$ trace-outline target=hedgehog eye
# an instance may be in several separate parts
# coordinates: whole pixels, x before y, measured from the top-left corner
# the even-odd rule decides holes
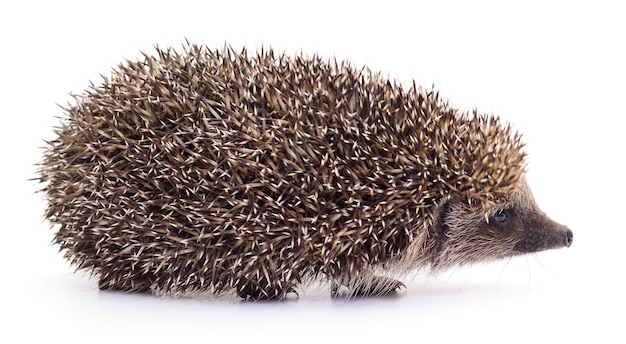
[[[502,223],[506,221],[508,217],[508,216],[506,212],[507,211],[501,210],[492,216],[493,220],[493,221],[497,223]]]

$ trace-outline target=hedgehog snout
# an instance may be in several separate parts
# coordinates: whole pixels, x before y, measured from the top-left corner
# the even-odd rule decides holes
[[[513,250],[520,253],[528,253],[541,251],[549,249],[565,247],[570,247],[573,241],[573,233],[566,225],[560,225],[553,229],[533,230],[527,233],[523,239],[514,246]]]
[[[560,225],[556,231],[552,235],[554,239],[552,240],[553,244],[549,245],[555,248],[564,247],[570,247],[573,241],[573,232],[565,225]]]
[[[573,232],[567,226],[563,226],[564,234],[564,246],[566,247],[570,247],[573,241]]]

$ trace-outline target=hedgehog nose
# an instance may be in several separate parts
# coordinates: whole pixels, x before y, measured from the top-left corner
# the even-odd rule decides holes
[[[564,244],[566,247],[570,247],[573,241],[573,232],[566,226],[564,226],[564,232],[565,230],[564,237]]]

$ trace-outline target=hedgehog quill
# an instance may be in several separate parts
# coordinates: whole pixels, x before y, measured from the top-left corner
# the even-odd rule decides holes
[[[100,288],[134,292],[184,293],[188,292],[235,293],[246,300],[282,299],[309,281],[326,281],[333,297],[342,288],[352,295],[381,295],[391,293],[404,285],[393,277],[425,268],[435,272],[450,267],[570,246],[574,236],[568,228],[551,220],[538,207],[525,180],[525,155],[521,136],[495,116],[459,111],[437,94],[414,86],[406,88],[378,73],[343,62],[314,56],[288,56],[265,49],[253,54],[228,48],[212,51],[203,46],[189,44],[180,51],[157,48],[155,54],[122,63],[99,85],[93,85],[65,108],[65,116],[54,140],[48,142],[38,173],[48,205],[44,215],[56,230],[54,241],[73,265],[98,277]]]

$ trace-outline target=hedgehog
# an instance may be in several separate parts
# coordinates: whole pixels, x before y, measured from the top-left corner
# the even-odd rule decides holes
[[[228,292],[249,300],[281,300],[311,281],[326,283],[333,298],[345,290],[352,296],[387,295],[405,286],[397,277],[421,270],[437,272],[447,268],[570,246],[574,236],[569,228],[548,218],[538,207],[526,181],[526,156],[521,134],[494,115],[458,110],[433,89],[404,85],[366,67],[357,68],[350,62],[313,55],[277,53],[264,47],[253,54],[227,46],[213,51],[204,45],[187,44],[181,49],[155,47],[156,53],[142,53],[139,59],[122,61],[99,85],[93,84],[64,108],[64,116],[53,140],[47,142],[37,173],[47,205],[44,216],[55,230],[53,241],[72,265],[99,278],[99,289],[167,294],[201,292],[217,295]]]

